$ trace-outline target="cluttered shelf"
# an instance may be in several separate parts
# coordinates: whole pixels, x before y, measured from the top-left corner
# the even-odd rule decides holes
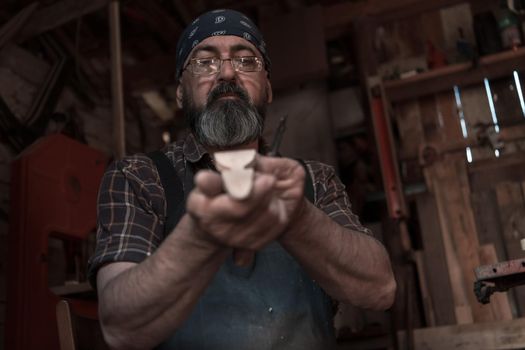
[[[384,82],[384,88],[390,102],[397,102],[452,89],[454,85],[465,86],[482,82],[485,78],[490,79],[500,78],[506,75],[510,75],[515,71],[525,70],[525,47],[519,47],[519,48],[481,57],[477,62],[468,62],[455,64],[420,73],[410,77],[402,79],[389,81]]]

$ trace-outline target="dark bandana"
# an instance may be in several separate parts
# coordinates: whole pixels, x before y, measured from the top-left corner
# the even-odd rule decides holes
[[[184,31],[179,39],[177,46],[176,73],[176,79],[178,80],[182,72],[183,66],[188,56],[194,47],[208,37],[230,35],[241,37],[252,43],[260,52],[264,58],[266,70],[270,72],[270,61],[266,51],[266,46],[261,33],[254,23],[248,17],[237,11],[226,9],[219,9],[204,13],[192,22]]]

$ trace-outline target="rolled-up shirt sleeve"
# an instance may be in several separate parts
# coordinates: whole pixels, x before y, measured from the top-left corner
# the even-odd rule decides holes
[[[163,229],[165,217],[165,207],[164,192],[160,182],[158,173],[149,158],[143,155],[137,155],[112,163],[103,176],[99,190],[97,209],[97,237],[95,251],[88,263],[88,276],[92,285],[96,286],[96,275],[101,266],[112,262],[123,261],[139,263],[151,255],[160,244],[163,238]]]
[[[313,161],[306,161],[307,168],[313,181],[314,189],[314,203],[317,207],[325,212],[329,217],[340,225],[355,231],[359,232],[375,237],[372,231],[364,227],[360,222],[359,218],[351,211],[351,203],[344,185],[337,176],[334,168],[325,164]]]

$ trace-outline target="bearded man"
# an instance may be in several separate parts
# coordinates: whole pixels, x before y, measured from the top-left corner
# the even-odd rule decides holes
[[[386,250],[360,223],[352,212],[344,188],[331,167],[314,161],[299,162],[292,159],[266,156],[262,138],[266,105],[272,101],[272,91],[269,79],[270,63],[262,36],[253,22],[241,13],[230,10],[215,10],[201,15],[182,34],[177,47],[176,77],[178,82],[177,101],[188,119],[192,133],[184,140],[167,146],[157,156],[138,154],[113,163],[104,176],[99,193],[97,247],[89,266],[90,279],[98,290],[100,319],[106,342],[115,349],[329,349],[335,345],[333,324],[334,300],[368,308],[385,309],[392,305],[396,286]],[[219,150],[257,149],[253,189],[247,199],[237,200],[225,193],[211,155]],[[305,182],[310,184],[312,195],[305,197]]]

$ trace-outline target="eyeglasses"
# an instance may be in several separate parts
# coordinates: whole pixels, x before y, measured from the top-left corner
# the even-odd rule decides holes
[[[263,63],[261,59],[255,56],[244,56],[240,57],[235,57],[223,59],[214,57],[206,58],[192,58],[183,70],[190,69],[191,73],[197,76],[204,76],[216,74],[221,70],[222,64],[225,61],[230,61],[234,70],[237,72],[257,72],[261,71],[263,67]]]

